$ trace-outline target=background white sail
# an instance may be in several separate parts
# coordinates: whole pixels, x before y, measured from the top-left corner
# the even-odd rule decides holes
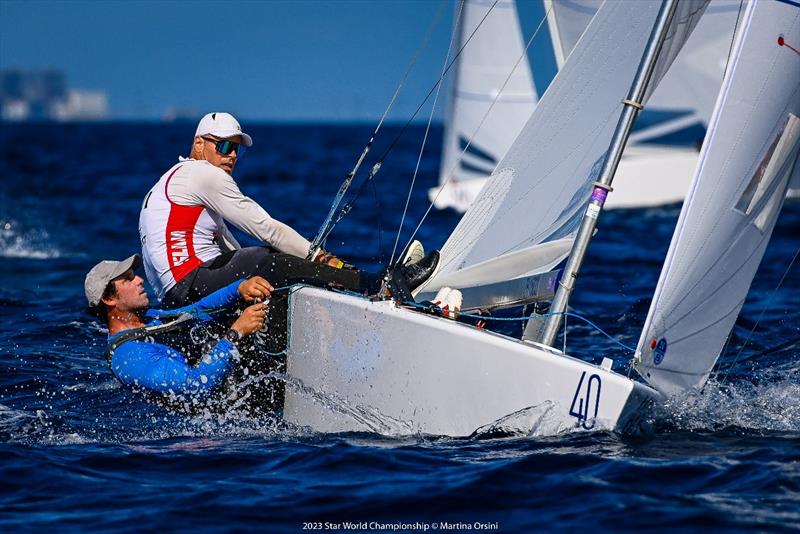
[[[640,142],[673,132],[697,123],[707,126],[722,79],[740,6],[739,0],[711,0],[701,20],[649,102],[648,109],[667,111],[686,111],[687,113],[636,132],[631,137],[631,142]],[[603,0],[545,0],[545,5],[548,10],[548,24],[558,66],[561,67],[601,4]]]
[[[543,0],[548,19],[548,25],[557,66],[560,71],[568,57],[604,0]]]
[[[590,193],[591,183],[597,177],[623,106],[620,102],[628,93],[661,6],[661,1],[644,1],[635,3],[609,2],[601,7],[567,62],[553,81],[525,127],[442,249],[439,270],[425,288],[428,292],[442,285],[469,287],[542,272],[551,268],[566,256]],[[706,1],[681,2],[669,32],[670,36],[655,71],[653,87],[677,53],[701,14]]]
[[[637,350],[636,370],[658,389],[668,393],[703,385],[720,352],[740,310],[770,237],[792,175],[798,174],[798,152],[800,148],[800,29],[800,6],[788,2],[760,1],[750,3],[742,16],[727,74],[723,83],[689,194],[684,204]]]
[[[451,88],[448,112],[445,122],[444,147],[439,180],[440,185],[447,183],[447,189],[440,194],[438,188],[431,189],[430,196],[438,208],[458,204],[458,192],[452,190],[465,182],[488,177],[517,136],[534,109],[538,100],[530,67],[526,54],[514,0],[499,0],[496,4],[489,0],[464,0],[459,27],[459,48],[464,47],[458,60]],[[469,197],[474,199],[477,189]],[[486,115],[493,102],[491,113]]]

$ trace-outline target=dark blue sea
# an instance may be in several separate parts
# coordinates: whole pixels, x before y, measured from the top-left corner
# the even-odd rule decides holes
[[[194,124],[0,125],[0,531],[35,530],[341,532],[505,531],[791,531],[800,529],[800,264],[790,265],[800,243],[800,202],[787,203],[716,375],[702,392],[677,398],[651,412],[642,434],[575,433],[543,438],[520,433],[456,439],[436,436],[389,438],[369,433],[326,435],[290,426],[276,418],[175,415],[142,399],[116,382],[103,357],[106,333],[97,320],[84,313],[83,277],[100,258],[122,258],[138,251],[137,214],[146,190],[189,148],[195,125]],[[371,134],[370,125],[246,125],[256,141],[234,173],[241,188],[271,213],[310,237],[316,232],[339,185]],[[656,208],[604,213],[572,303],[574,309],[628,345],[637,340],[679,210],[678,205]],[[377,270],[390,254],[425,128],[415,126],[393,149],[373,184],[364,188],[351,214],[338,225],[327,247],[353,264]],[[441,128],[434,128],[422,158],[401,245],[427,208],[426,190],[437,181]],[[568,351],[595,361],[607,355],[622,366],[631,355],[582,323],[570,321]],[[459,218],[454,212],[432,212],[419,234],[428,249],[440,246]],[[381,156],[400,128],[385,127],[365,166]]]

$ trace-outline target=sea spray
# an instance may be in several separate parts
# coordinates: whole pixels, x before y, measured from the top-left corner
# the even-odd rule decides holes
[[[800,432],[800,370],[786,373],[779,373],[772,371],[763,371],[746,379],[727,381],[711,379],[701,391],[689,391],[669,399],[662,405],[656,407],[656,426],[666,429],[697,431],[712,431],[728,428],[738,428],[743,431],[766,432]]]

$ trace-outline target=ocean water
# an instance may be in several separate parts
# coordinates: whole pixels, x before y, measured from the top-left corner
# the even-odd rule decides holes
[[[541,438],[522,425],[506,433],[456,439],[436,436],[385,437],[368,433],[323,435],[270,418],[176,415],[146,402],[117,383],[104,361],[105,330],[83,311],[83,276],[102,258],[122,258],[138,250],[137,219],[142,195],[191,143],[192,124],[1,125],[0,132],[0,530],[68,530],[371,531],[477,530],[515,532],[570,529],[635,530],[791,531],[800,528],[800,264],[789,265],[800,244],[800,202],[787,203],[717,374],[703,392],[676,398],[651,412],[643,434],[573,433]],[[240,187],[275,215],[308,236],[315,234],[344,175],[351,167],[372,130],[366,125],[263,125],[250,128],[256,144],[240,162],[236,174]],[[572,303],[575,309],[630,345],[637,340],[680,207],[606,212]],[[377,269],[390,256],[424,129],[415,127],[395,146],[373,186],[366,187],[353,212],[335,230],[328,247],[356,265]],[[427,208],[426,191],[437,179],[441,131],[435,128],[423,155],[401,245]],[[571,321],[568,336],[569,352],[598,361],[605,355],[623,363],[630,355],[584,325]],[[419,235],[429,249],[441,245],[459,217],[454,213],[432,211]],[[399,129],[387,127],[367,162],[383,152]]]

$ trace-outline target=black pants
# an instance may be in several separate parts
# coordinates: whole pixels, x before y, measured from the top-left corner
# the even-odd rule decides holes
[[[249,247],[224,254],[202,265],[179,282],[166,294],[161,308],[170,309],[190,304],[240,279],[260,275],[276,288],[299,284],[306,284],[321,287],[336,287],[354,291],[373,290],[374,281],[364,272],[348,269],[338,269],[260,247]],[[255,383],[253,377],[267,374],[271,371],[284,372],[286,356],[282,356],[287,347],[287,332],[288,300],[285,295],[274,294],[271,299],[266,323],[267,331],[263,338],[267,350],[272,356],[266,355],[247,338],[238,344],[243,361],[232,377],[233,384],[249,384],[236,393],[245,400],[242,404],[250,414],[265,413],[283,409],[283,385],[279,380],[267,379],[265,383]]]
[[[185,277],[168,291],[160,307],[167,309],[188,305],[240,279],[258,275],[264,278],[277,288],[294,284],[306,284],[322,287],[333,286],[356,291],[370,289],[369,279],[364,272],[348,269],[338,269],[285,254],[272,252],[269,248],[249,247],[226,253],[203,264]]]

